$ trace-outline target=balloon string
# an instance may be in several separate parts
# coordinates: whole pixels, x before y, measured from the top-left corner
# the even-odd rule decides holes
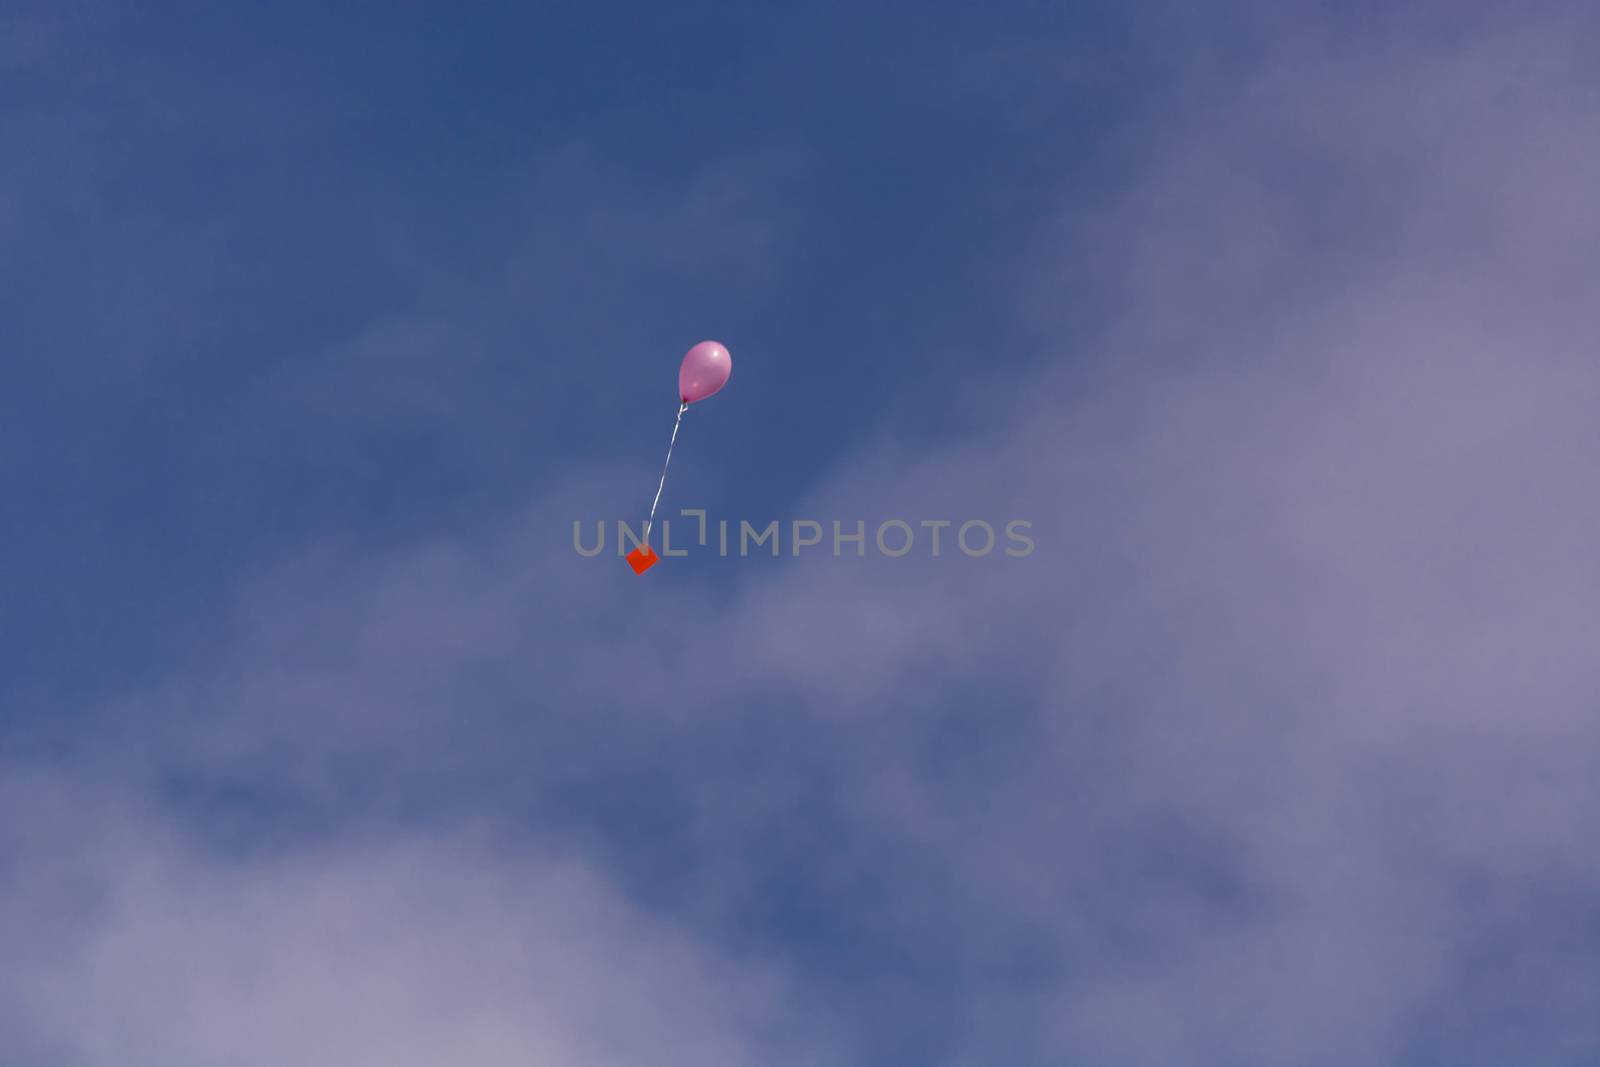
[[[653,520],[662,492],[674,444],[683,414],[687,407],[687,402],[681,402],[674,425],[661,477],[644,530],[642,545],[648,548],[650,532],[653,524]]]

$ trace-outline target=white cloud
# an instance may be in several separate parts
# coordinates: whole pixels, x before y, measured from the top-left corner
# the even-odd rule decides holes
[[[538,785],[662,769],[695,814],[682,836],[696,880],[731,911],[762,883],[751,844],[782,834],[813,773],[849,818],[826,848],[795,846],[788,860],[841,884],[878,877],[896,903],[891,936],[941,945],[964,1009],[951,1061],[1143,1063],[1391,1063],[1418,1049],[1462,1064],[1516,1062],[1562,1064],[1600,1045],[1585,999],[1600,977],[1570,946],[1591,929],[1600,865],[1587,841],[1597,817],[1594,635],[1600,628],[1596,318],[1590,287],[1600,230],[1587,190],[1600,187],[1599,106],[1572,26],[1446,45],[1408,31],[1389,50],[1355,57],[1328,41],[1293,44],[1237,94],[1215,94],[1186,110],[1150,175],[1109,219],[1067,226],[1123,286],[1102,338],[1033,378],[972,399],[1005,425],[918,457],[877,445],[815,491],[802,516],[1031,517],[1040,549],[1029,559],[747,562],[732,593],[642,585],[614,559],[581,560],[570,551],[570,519],[605,513],[639,488],[613,471],[585,470],[503,527],[383,555],[357,551],[265,579],[241,604],[238,633],[216,668],[130,703],[137,735],[181,706],[181,731],[157,730],[154,761],[258,779],[337,798],[352,755],[406,774],[505,774]],[[420,1001],[419,1048],[553,1040],[552,1053],[632,1062],[637,1045],[589,1044],[596,1001],[556,985],[523,944],[603,960],[647,921],[626,910],[584,911],[569,880],[474,851],[419,844],[299,858],[248,876],[291,904],[247,892],[242,871],[164,844],[150,874],[119,884],[120,915],[76,953],[46,1017],[114,1044],[182,1035],[201,1056],[225,1039],[177,1019],[200,992],[150,990],[131,1015],[114,1010],[140,959],[171,942],[203,971],[240,914],[274,936],[238,948],[276,998],[355,1050]],[[666,947],[637,969],[678,994],[708,1063],[744,1049],[717,1010],[720,971],[691,950]],[[554,1008],[519,1019],[491,988],[492,1028],[477,1031],[453,990],[478,990],[475,966]],[[1053,260],[1083,253],[1047,248],[1022,312],[1036,323],[1064,293]],[[342,1019],[298,998],[308,974],[378,1014]],[[525,880],[584,936],[571,942],[505,895]],[[966,702],[1018,697],[963,744],[946,737]],[[443,864],[444,911],[396,885],[423,862]],[[340,926],[338,899],[369,900],[393,939]],[[1006,977],[1019,942],[1044,958],[1033,978]],[[640,1034],[672,1033],[624,989]],[[70,989],[96,1008],[80,1024],[63,1009]],[[716,672],[689,653],[699,646],[729,650]],[[732,738],[752,744],[768,762],[744,766]],[[708,907],[702,936],[727,916]]]
[[[804,1062],[772,1042],[788,1005],[774,973],[731,963],[686,934],[638,912],[603,878],[577,860],[531,852],[484,834],[400,834],[232,857],[197,849],[156,819],[70,782],[14,774],[0,781],[9,814],[5,852],[12,860],[0,882],[0,907],[7,951],[0,968],[0,1058],[12,1063],[31,1058],[86,1067],[144,1061],[180,1065],[327,1064],[617,1065],[676,1061],[716,1065]]]

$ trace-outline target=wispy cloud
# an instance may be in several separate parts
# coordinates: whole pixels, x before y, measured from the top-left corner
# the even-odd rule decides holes
[[[88,934],[45,922],[30,943],[77,969],[0,971],[40,1012],[23,1032],[92,1064],[127,1048],[213,1057],[238,1048],[191,1013],[241,1020],[263,1062],[409,1047],[453,1059],[535,1052],[628,1064],[665,1045],[700,1050],[684,1062],[772,1062],[744,1026],[828,1025],[838,1063],[914,1053],[922,1063],[1568,1063],[1597,1050],[1594,822],[1600,507],[1594,504],[1600,366],[1593,358],[1600,98],[1583,62],[1590,21],[1534,21],[1446,42],[1400,19],[1384,48],[1354,48],[1333,26],[1268,24],[1282,39],[1259,69],[1209,78],[1150,138],[1147,167],[1113,213],[1086,218],[1074,202],[1039,236],[1015,313],[1032,331],[1061,314],[1089,257],[1115,296],[1092,343],[1041,352],[1027,379],[973,388],[973,408],[997,413],[987,432],[912,450],[885,431],[796,504],[801,517],[1030,518],[1039,548],[1030,558],[750,559],[724,586],[686,587],[571,552],[570,524],[636,498],[636,474],[591,457],[553,475],[537,500],[419,543],[330,547],[246,583],[216,660],[121,701],[103,717],[106,744],[66,780],[118,773],[136,795],[158,786],[255,788],[259,806],[306,810],[333,842],[254,862],[212,855],[184,838],[205,813],[162,807],[105,860],[114,905]],[[685,202],[732,219],[712,260],[771,254],[766,233],[712,175]],[[621,955],[641,984],[593,997],[553,976]],[[733,995],[767,955],[783,956],[796,999]],[[208,983],[144,989],[138,962],[161,952]],[[704,222],[693,205],[655,230],[665,260]],[[523,842],[504,855],[459,836],[474,819]],[[578,866],[551,863],[527,840],[577,842]],[[382,838],[424,808],[436,830]],[[275,1029],[280,1012],[313,1019],[305,1039]],[[561,287],[553,275],[511,273],[533,292]],[[64,915],[35,887],[22,912]]]
[[[275,1064],[290,1056],[309,1062],[629,1064],[657,1063],[665,1051],[701,1064],[815,1063],[784,1047],[791,1038],[773,1027],[784,1004],[782,984],[771,970],[731,963],[674,928],[639,913],[584,863],[478,834],[398,834],[328,847],[227,856],[198,851],[145,812],[35,775],[5,779],[6,849],[14,864],[0,886],[8,965],[0,978],[4,1056],[76,1063]]]

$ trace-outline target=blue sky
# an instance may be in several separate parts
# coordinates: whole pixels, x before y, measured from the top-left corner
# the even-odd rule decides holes
[[[348,531],[385,537],[531,491],[563,455],[635,457],[663,432],[642,402],[675,354],[711,329],[750,355],[740,386],[759,398],[721,416],[755,469],[721,467],[761,509],[778,510],[864,436],[895,400],[937,390],[936,368],[977,344],[1006,360],[1028,360],[1004,334],[1013,251],[1068,181],[1103,188],[1088,149],[1118,137],[1106,93],[1124,118],[1138,115],[1149,74],[1131,75],[1125,27],[1105,12],[816,12],[792,23],[712,8],[541,11],[514,4],[454,14],[435,5],[242,8],[193,5],[141,16],[119,6],[49,7],[15,16],[39,43],[9,64],[8,155],[17,160],[7,292],[22,365],[8,393],[42,393],[14,433],[43,459],[8,469],[31,516],[12,582],[29,591],[27,639],[48,663],[91,614],[108,647],[140,660],[157,580],[175,626],[214,611],[231,574],[312,538]],[[376,348],[373,360],[411,361],[374,381],[355,353]],[[96,605],[61,595],[69,569]],[[183,567],[162,565],[182,545]]]
[[[1597,362],[1598,20],[1581,6],[1355,5],[1334,16],[1307,5],[813,5],[790,14],[710,5],[132,5],[88,0],[0,10],[0,591],[0,1064],[918,1065],[1592,1064],[1600,1055],[1597,661]],[[708,336],[734,353],[729,389],[686,415],[662,505],[745,521],[1028,520],[1032,556],[830,555],[670,558],[646,575],[572,551],[573,521],[642,521],[672,422],[677,359]]]

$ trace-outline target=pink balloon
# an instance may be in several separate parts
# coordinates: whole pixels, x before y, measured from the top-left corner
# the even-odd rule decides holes
[[[692,347],[685,356],[680,367],[679,384],[681,400],[686,404],[702,400],[718,392],[727,382],[731,373],[731,358],[727,349],[716,341],[704,341]]]

